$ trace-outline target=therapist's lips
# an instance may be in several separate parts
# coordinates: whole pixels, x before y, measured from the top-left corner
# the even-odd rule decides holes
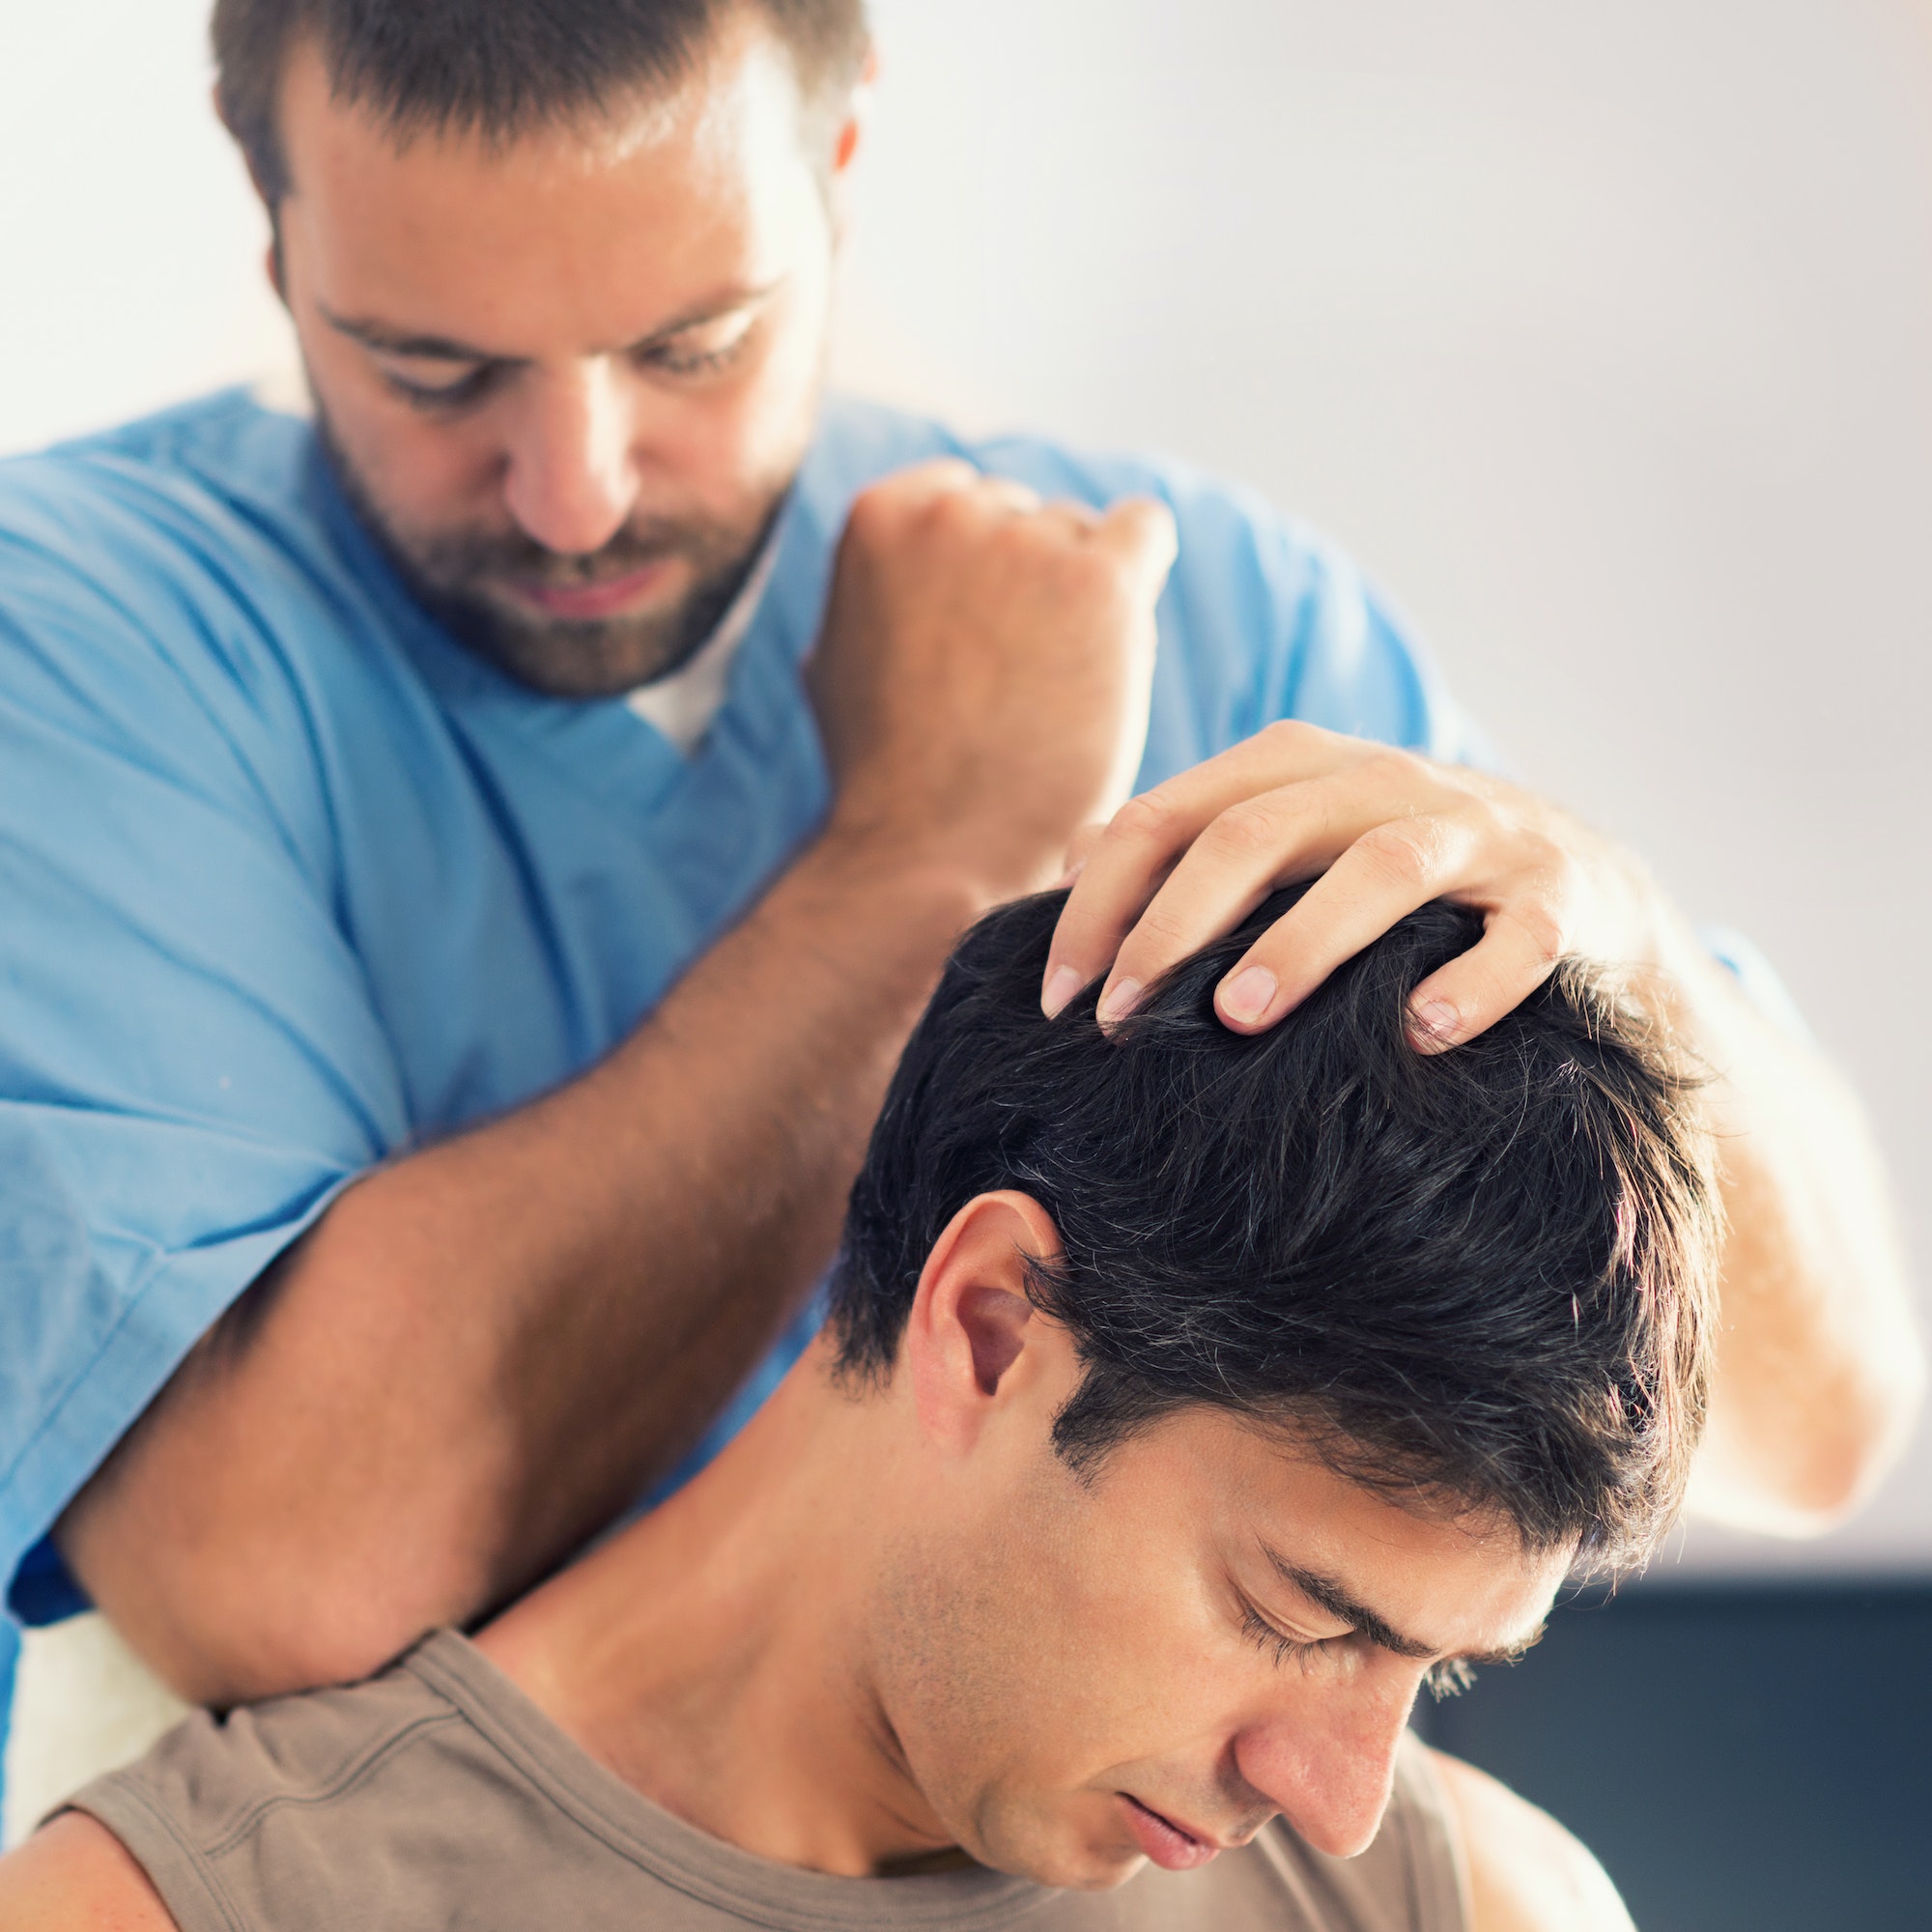
[[[532,605],[550,616],[565,620],[593,621],[621,615],[659,587],[671,567],[669,559],[659,559],[620,576],[585,584],[562,585],[527,581],[514,582],[509,587],[520,600]]]
[[[1222,1846],[1194,1833],[1124,1793],[1121,1795],[1130,1830],[1144,1854],[1154,1863],[1173,1872],[1200,1868],[1217,1857]]]

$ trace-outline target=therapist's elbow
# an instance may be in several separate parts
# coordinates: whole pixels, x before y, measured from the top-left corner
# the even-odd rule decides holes
[[[433,1628],[466,1622],[487,1606],[489,1584],[482,1566],[465,1556],[456,1538],[440,1541],[420,1525],[380,1547],[365,1537],[342,1542],[293,1511],[281,1523],[260,1526],[231,1520],[209,1534],[160,1546],[114,1521],[111,1514],[75,1511],[56,1537],[80,1585],[147,1666],[185,1701],[215,1708],[360,1680],[380,1670]]]
[[[102,1601],[99,1605],[125,1641],[164,1685],[186,1703],[217,1709],[357,1681],[375,1674],[444,1619],[430,1614],[384,1613],[346,1591],[314,1590],[300,1605],[265,1601],[262,1593],[226,1589],[218,1581],[206,1597],[182,1607]]]
[[[1780,1417],[1766,1417],[1747,1427],[1719,1407],[1693,1475],[1689,1501],[1694,1514],[1734,1528],[1787,1540],[1807,1540],[1828,1534],[1857,1516],[1896,1467],[1921,1418],[1927,1386],[1926,1361],[1917,1337],[1898,1337],[1884,1358],[1843,1363],[1829,1377],[1822,1375],[1807,1399]]]
[[[314,1590],[301,1604],[265,1602],[260,1592],[218,1590],[188,1614],[124,1634],[171,1690],[189,1703],[218,1708],[362,1680],[379,1671],[444,1619],[423,1610],[413,1614],[403,1607],[388,1611],[357,1600],[352,1591]]]
[[[1915,1332],[1903,1328],[1843,1368],[1832,1402],[1806,1454],[1798,1461],[1799,1478],[1793,1485],[1793,1500],[1804,1521],[1804,1534],[1820,1534],[1838,1526],[1861,1511],[1898,1464],[1922,1416],[1928,1372],[1922,1345]]]
[[[1922,1417],[1927,1385],[1926,1361],[1917,1338],[1899,1344],[1891,1358],[1864,1374],[1848,1399],[1836,1439],[1817,1459],[1805,1499],[1820,1531],[1835,1527],[1861,1511],[1898,1464]]]

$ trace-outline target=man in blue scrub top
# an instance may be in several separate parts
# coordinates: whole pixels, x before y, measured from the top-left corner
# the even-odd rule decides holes
[[[220,103],[275,221],[270,270],[296,323],[316,409],[308,421],[231,393],[0,469],[0,1563],[17,1617],[46,1622],[92,1603],[181,1695],[220,1702],[366,1673],[432,1625],[469,1620],[543,1573],[740,1416],[797,1340],[885,1074],[952,938],[980,908],[1085,864],[1041,990],[1049,1009],[1104,974],[1109,1012],[1286,877],[1325,876],[1222,987],[1226,1023],[1255,1031],[1416,903],[1451,892],[1489,913],[1486,939],[1415,993],[1416,1050],[1453,1051],[1574,951],[1634,962],[1662,1021],[1716,1072],[1734,1233],[1704,1502],[1733,1520],[1794,1532],[1832,1520],[1862,1492],[1910,1418],[1919,1376],[1878,1171],[1853,1102],[1802,1037],[1765,1017],[1746,954],[1718,966],[1629,857],[1527,794],[1469,769],[1478,746],[1414,646],[1333,550],[1251,499],[1179,471],[1014,440],[967,447],[934,424],[820,395],[833,265],[868,60],[858,0],[220,0]]]

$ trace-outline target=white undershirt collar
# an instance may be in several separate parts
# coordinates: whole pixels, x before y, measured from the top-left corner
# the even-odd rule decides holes
[[[680,669],[630,693],[625,701],[634,714],[653,726],[687,755],[704,736],[724,702],[730,669],[769,584],[778,553],[778,530],[769,535],[753,569],[709,638]]]

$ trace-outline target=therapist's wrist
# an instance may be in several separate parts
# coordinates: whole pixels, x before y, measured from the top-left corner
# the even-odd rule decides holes
[[[994,905],[1053,886],[1064,874],[1068,839],[1012,817],[958,813],[939,823],[921,823],[857,802],[835,810],[817,844],[821,859],[830,868],[887,892],[955,909],[962,926]]]

